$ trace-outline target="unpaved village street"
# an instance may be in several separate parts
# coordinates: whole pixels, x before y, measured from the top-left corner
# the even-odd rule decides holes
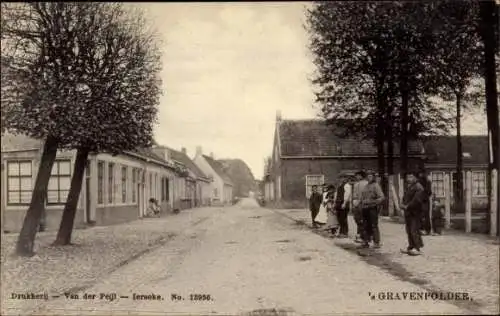
[[[333,240],[314,233],[278,211],[260,208],[254,200],[247,199],[232,207],[192,210],[191,219],[197,224],[181,226],[182,213],[178,216],[156,219],[164,222],[165,228],[175,230],[174,224],[182,231],[157,248],[127,262],[95,282],[72,292],[72,298],[67,298],[61,293],[61,298],[38,301],[38,307],[31,310],[37,314],[129,315],[176,314],[234,314],[271,311],[285,315],[324,314],[360,314],[364,313],[401,314],[417,313],[422,314],[470,314],[467,303],[457,304],[450,301],[418,300],[386,300],[372,299],[369,294],[377,296],[379,292],[423,292],[427,290],[411,282],[406,282],[375,266],[368,263],[356,254],[334,244]],[[146,299],[133,300],[134,295],[144,295]],[[101,298],[100,293],[109,294]],[[5,314],[15,312],[3,310]],[[89,300],[92,294],[97,296]]]

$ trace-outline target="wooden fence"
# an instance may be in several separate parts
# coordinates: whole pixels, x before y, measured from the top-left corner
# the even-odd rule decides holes
[[[400,207],[400,202],[403,196],[404,191],[403,180],[400,176],[389,177],[389,216],[400,216],[402,213]],[[498,170],[494,170],[491,174],[491,200],[489,212],[489,232],[491,236],[496,236],[498,227],[497,226],[498,202],[497,189],[499,180],[498,178]],[[470,233],[472,229],[472,222],[473,218],[472,211],[472,175],[471,171],[465,171],[465,212],[464,216],[465,228],[465,233]],[[445,197],[444,201],[445,213],[445,228],[451,228],[452,216],[451,208],[452,202],[452,194],[450,184],[449,174],[447,172],[444,177],[444,187]],[[398,193],[396,190],[395,181],[398,181]],[[432,212],[432,203],[429,208],[429,212]]]

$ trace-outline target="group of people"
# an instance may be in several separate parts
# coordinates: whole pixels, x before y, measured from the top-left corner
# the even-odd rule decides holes
[[[341,175],[337,186],[332,184],[322,186],[323,192],[319,192],[320,187],[312,186],[312,192],[309,198],[309,203],[312,219],[312,226],[317,229],[322,229],[330,232],[332,237],[347,238],[349,230],[348,223],[348,215],[351,211],[356,224],[356,231],[355,242],[360,243],[359,248],[369,248],[372,241],[374,248],[381,248],[380,232],[378,222],[380,210],[383,206],[385,197],[376,175],[373,171],[366,172],[361,170],[355,173],[354,177],[347,175]],[[410,255],[419,255],[423,246],[422,235],[429,235],[432,229],[435,234],[441,234],[443,222],[442,206],[435,200],[433,204],[432,223],[429,208],[431,197],[431,184],[423,172],[418,174],[408,173],[406,178],[408,187],[405,191],[401,206],[405,219],[405,226],[408,239],[408,247],[400,251]]]

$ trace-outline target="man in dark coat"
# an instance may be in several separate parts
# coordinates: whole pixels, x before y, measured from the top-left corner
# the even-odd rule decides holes
[[[418,181],[422,186],[424,190],[424,194],[422,204],[421,230],[427,235],[430,235],[431,231],[431,227],[430,204],[430,199],[432,194],[431,187],[431,183],[424,171],[420,171]]]
[[[312,189],[312,193],[310,197],[309,198],[309,207],[311,212],[312,222],[312,226],[316,228],[317,226],[318,228],[318,224],[315,220],[316,216],[318,215],[319,209],[321,205],[323,197],[318,191],[317,186],[313,186]]]
[[[409,173],[407,176],[408,187],[404,195],[401,207],[404,211],[405,221],[405,226],[408,239],[408,246],[406,250],[401,249],[401,252],[411,255],[421,255],[421,249],[424,245],[421,236],[420,229],[422,214],[422,205],[425,200],[425,192],[423,186],[419,183],[415,174]]]

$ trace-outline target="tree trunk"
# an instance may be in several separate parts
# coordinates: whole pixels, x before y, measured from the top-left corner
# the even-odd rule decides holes
[[[401,89],[401,99],[402,103],[401,112],[401,128],[400,151],[400,171],[403,177],[405,186],[406,188],[406,177],[405,175],[408,171],[408,135],[409,115],[408,111],[409,103],[409,92],[405,89]]]
[[[392,177],[394,174],[394,147],[393,132],[391,109],[387,106],[386,119],[386,128],[387,152],[387,170],[388,177],[385,177],[384,178],[384,192],[385,196],[389,198],[389,190],[390,192],[389,183],[389,177]],[[388,213],[383,215],[388,215],[390,199],[386,197],[385,201],[385,209]]]
[[[21,256],[30,256],[34,255],[34,242],[36,235],[45,206],[45,198],[52,168],[56,157],[58,144],[57,140],[50,136],[48,136],[45,142],[35,183],[29,208],[26,213],[21,231],[19,235],[16,247],[16,253]]]
[[[493,1],[482,1],[480,5],[482,22],[481,34],[484,45],[484,61],[485,71],[484,75],[485,83],[486,108],[489,144],[489,163],[488,167],[489,179],[494,169],[500,171],[500,138],[497,80],[495,60],[495,56],[497,45],[495,32],[498,28],[498,22],[499,6]],[[497,235],[499,235],[500,229],[500,203],[498,203],[500,199],[500,186],[497,188]],[[488,203],[490,208],[492,203],[491,186],[488,190]]]
[[[58,233],[56,239],[53,244],[56,245],[71,245],[71,237],[73,229],[75,216],[78,202],[82,186],[83,179],[89,153],[89,149],[78,149],[76,156],[70,188],[64,209]]]
[[[464,213],[464,204],[463,195],[464,191],[463,176],[463,155],[461,133],[461,101],[462,97],[460,94],[456,94],[456,121],[457,129],[456,142],[457,146],[456,150],[457,160],[456,170],[457,174],[457,192],[454,192],[455,196],[455,212]]]
[[[376,137],[377,157],[378,173],[382,181],[382,186],[384,181],[383,181],[385,173],[385,161],[384,138],[384,125],[385,127],[384,120],[384,103],[381,96],[379,96],[377,105],[378,107],[376,123]]]

